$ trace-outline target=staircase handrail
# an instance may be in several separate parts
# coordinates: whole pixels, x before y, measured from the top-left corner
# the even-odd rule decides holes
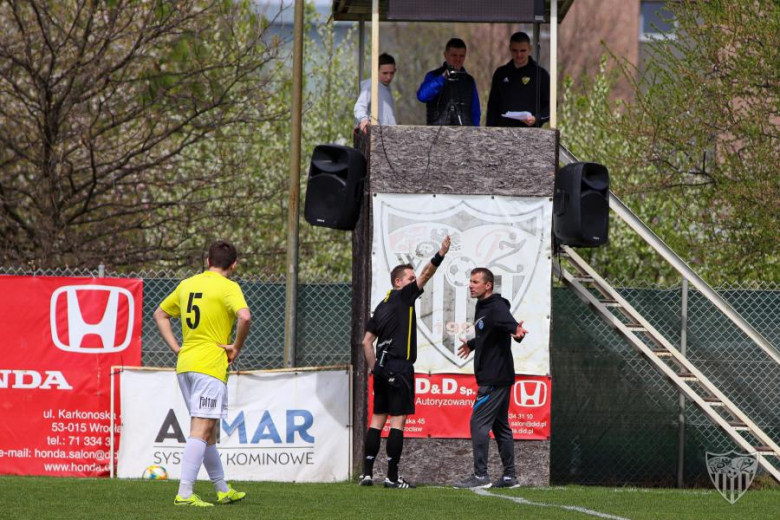
[[[776,362],[780,365],[780,351],[765,338],[751,325],[658,236],[610,190],[609,195],[609,207],[650,246],[714,305]],[[563,165],[579,161],[566,147],[561,144],[559,157]]]

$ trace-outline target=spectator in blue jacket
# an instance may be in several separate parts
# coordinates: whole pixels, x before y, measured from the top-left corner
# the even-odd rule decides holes
[[[442,66],[427,73],[417,92],[417,97],[420,102],[426,103],[426,121],[428,125],[448,125],[479,126],[481,117],[479,98],[475,80],[463,67],[467,52],[466,42],[458,38],[452,38],[447,42],[444,53],[445,62]]]

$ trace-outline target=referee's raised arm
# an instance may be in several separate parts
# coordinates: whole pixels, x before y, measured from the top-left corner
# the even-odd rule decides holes
[[[423,289],[424,286],[433,275],[441,264],[450,247],[451,239],[448,234],[443,241],[439,250],[425,267],[416,281],[419,289]]]

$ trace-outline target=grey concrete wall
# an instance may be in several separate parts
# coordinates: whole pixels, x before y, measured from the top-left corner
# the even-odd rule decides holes
[[[441,127],[426,126],[375,126],[371,136],[371,170],[370,189],[372,193],[421,193],[552,197],[554,178],[557,161],[557,131],[527,128]]]
[[[399,468],[399,475],[412,482],[440,485],[451,485],[473,474],[473,463],[471,439],[431,439],[405,439],[403,452]],[[524,486],[549,486],[550,456],[550,441],[515,441],[515,459],[516,471],[519,483]],[[503,471],[496,444],[491,440],[488,465],[488,469],[491,482],[501,477]],[[377,483],[385,478],[387,465],[385,449],[386,443],[384,439],[374,467],[374,479]]]

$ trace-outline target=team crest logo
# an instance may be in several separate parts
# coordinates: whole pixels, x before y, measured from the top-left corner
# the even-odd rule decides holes
[[[492,214],[477,209],[466,200],[453,201],[449,207],[428,212],[396,207],[383,200],[374,210],[379,212],[382,254],[388,267],[409,262],[419,275],[421,269],[436,252],[445,236],[449,234],[452,239],[452,245],[437,273],[428,283],[419,301],[417,323],[419,335],[418,348],[428,344],[455,366],[462,367],[469,361],[458,357],[456,353],[461,337],[473,333],[474,313],[474,300],[470,298],[469,285],[471,270],[476,267],[488,267],[495,275],[495,292],[500,292],[510,303],[511,311],[515,312],[525,296],[543,251],[545,225],[543,204],[524,205],[525,210]]]
[[[758,466],[758,461],[755,454],[744,454],[733,451],[727,453],[715,454],[706,451],[706,459],[707,469],[711,480],[719,492],[729,503],[734,504],[740,499],[750,486],[757,472]]]
[[[530,82],[531,78],[529,77],[522,77],[522,82],[525,86],[526,85]]]

